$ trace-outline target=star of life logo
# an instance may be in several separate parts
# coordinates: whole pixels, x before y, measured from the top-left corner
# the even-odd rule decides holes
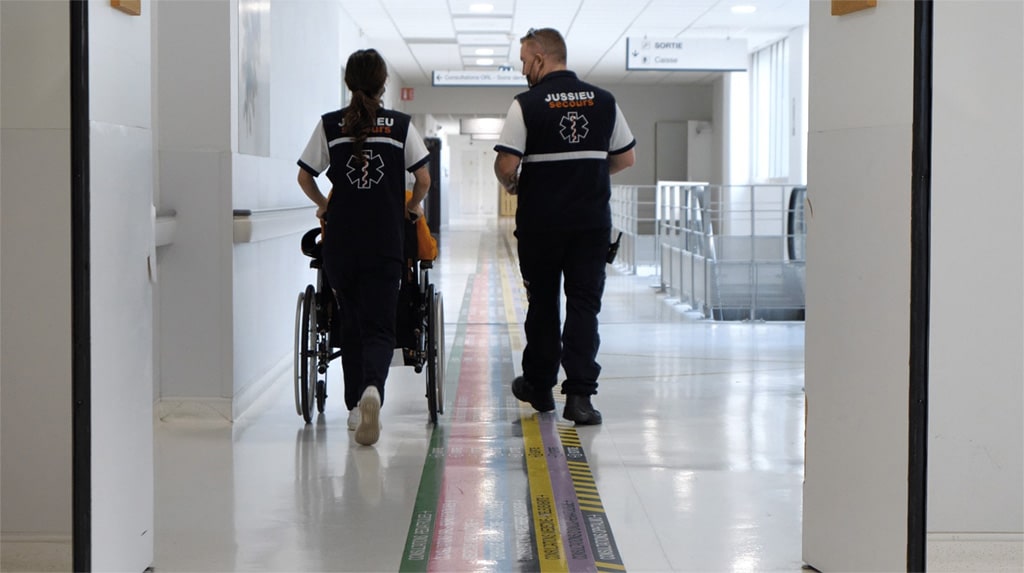
[[[561,129],[560,134],[563,139],[571,143],[579,143],[589,134],[588,121],[585,116],[581,115],[578,112],[572,111],[562,117],[560,123]]]
[[[347,176],[350,182],[359,189],[369,189],[374,185],[380,183],[384,176],[384,163],[382,157],[371,150],[364,150],[363,154],[366,159],[366,163],[360,163],[354,155],[350,157],[346,165],[348,168]]]

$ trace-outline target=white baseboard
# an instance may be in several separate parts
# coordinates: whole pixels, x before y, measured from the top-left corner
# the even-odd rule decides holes
[[[13,572],[17,571],[64,572],[73,570],[73,549],[71,536],[52,536],[20,534],[5,534],[0,537],[0,570]]]
[[[290,352],[284,356],[266,373],[257,380],[245,388],[234,397],[234,420],[237,420],[251,410],[258,412],[261,400],[269,395],[269,391],[279,383],[287,384],[290,389],[294,373],[293,367],[294,355]]]
[[[161,398],[153,409],[160,422],[178,422],[233,423],[261,401],[277,383],[290,383],[293,370],[293,355],[289,353],[283,357],[267,372],[257,380],[243,389],[232,398],[197,398],[179,397]]]
[[[233,419],[232,412],[232,400],[228,398],[161,398],[154,409],[159,422],[196,422],[231,423]]]
[[[988,573],[1024,571],[1024,534],[1002,533],[929,533],[927,537],[926,558],[926,569],[930,572],[984,572]]]

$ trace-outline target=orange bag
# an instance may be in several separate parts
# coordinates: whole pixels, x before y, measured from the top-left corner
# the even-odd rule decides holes
[[[418,248],[418,256],[420,260],[427,261],[434,261],[438,255],[438,251],[437,242],[430,232],[425,215],[417,218],[416,222],[416,229]],[[406,190],[406,197],[407,202],[412,196],[412,191]]]

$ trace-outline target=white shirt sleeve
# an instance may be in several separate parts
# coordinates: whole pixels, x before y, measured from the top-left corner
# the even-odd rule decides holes
[[[613,154],[626,151],[634,144],[635,139],[617,103],[616,105],[616,117],[611,138],[609,145],[609,152]]]
[[[498,141],[495,146],[495,150],[513,153],[522,157],[525,147],[527,131],[520,104],[518,100],[514,100],[511,105],[506,115],[505,121]]]
[[[404,144],[406,169],[420,166],[425,158],[429,157],[429,153],[422,138],[417,129],[411,122],[407,131],[406,140]]]
[[[320,174],[330,165],[330,157],[328,144],[321,117],[318,122],[299,161]]]

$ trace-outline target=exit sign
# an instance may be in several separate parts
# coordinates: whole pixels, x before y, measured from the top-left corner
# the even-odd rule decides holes
[[[707,39],[703,38],[687,39],[671,38],[659,39],[627,37],[626,70],[677,71],[745,71],[747,67],[748,52],[746,40],[736,39]]]

